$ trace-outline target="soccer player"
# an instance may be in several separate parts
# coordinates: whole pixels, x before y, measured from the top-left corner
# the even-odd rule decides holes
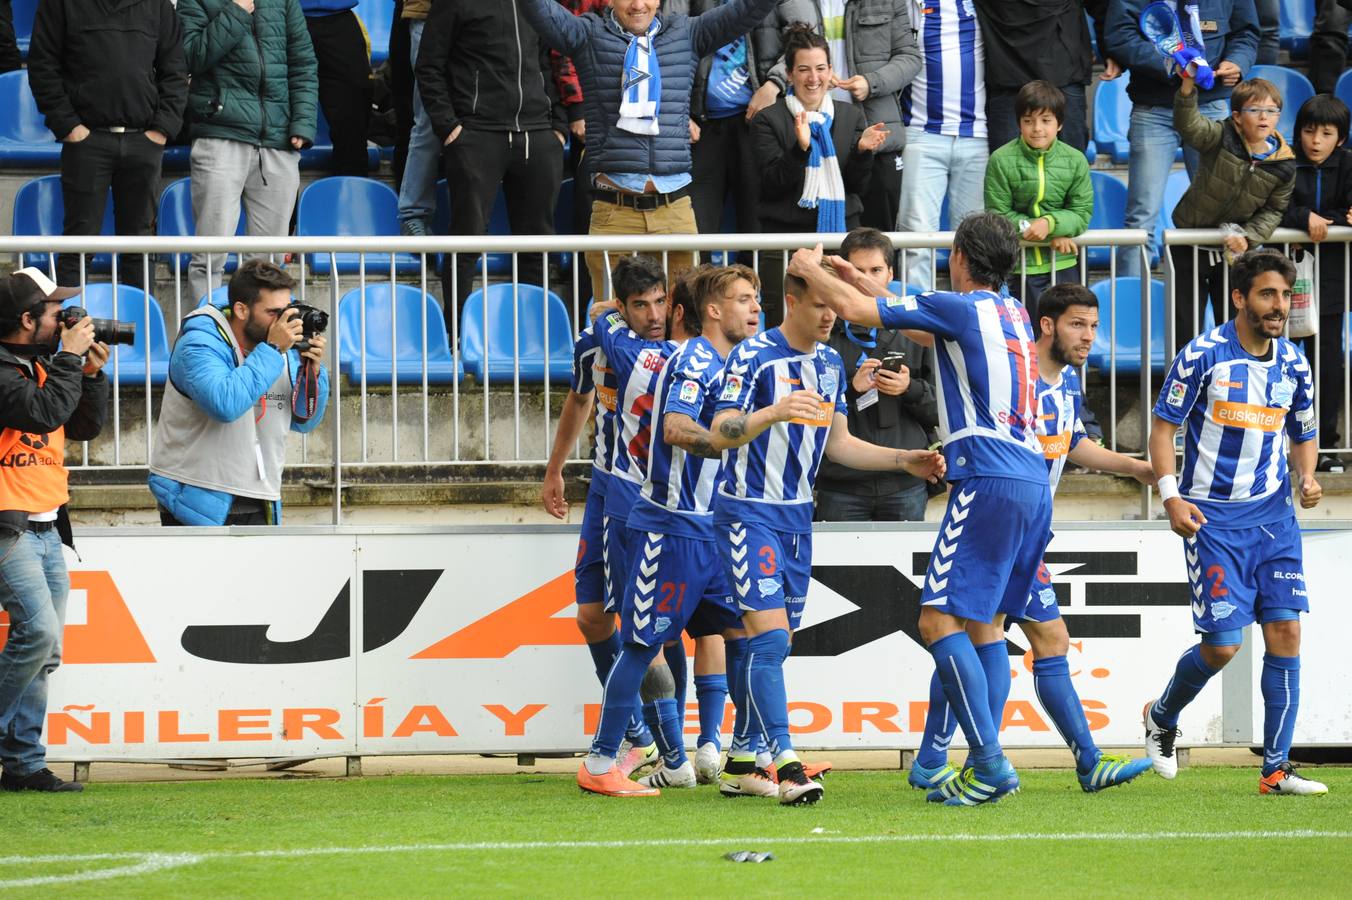
[[[710,505],[722,455],[714,448],[709,430],[722,380],[723,362],[734,345],[756,331],[759,311],[757,275],[744,266],[705,270],[682,280],[673,291],[674,318],[687,339],[668,359],[658,375],[654,391],[646,478],[628,519],[630,562],[621,621],[623,648],[607,683],[601,718],[591,752],[578,771],[578,785],[585,790],[612,796],[652,796],[662,787],[695,787],[696,769],[684,758],[674,766],[671,759],[637,784],[622,776],[615,763],[621,732],[636,690],[652,691],[654,680],[664,678],[664,666],[652,667],[665,643],[678,641],[684,628],[697,637],[721,635],[727,638],[745,638],[714,543],[714,526]],[[776,786],[765,778],[763,792],[774,794]],[[623,285],[623,271],[616,271],[616,285]],[[723,701],[720,697],[717,710],[721,720]]]
[[[992,720],[999,727],[1010,688],[1010,671],[1003,624],[1006,617],[1020,625],[1033,651],[1034,690],[1041,704],[1074,755],[1079,783],[1086,793],[1128,782],[1151,767],[1150,760],[1103,754],[1095,744],[1066,659],[1070,639],[1044,564],[1028,596],[1011,606],[1003,606],[991,624],[968,620],[966,629],[986,672]],[[1036,385],[1036,432],[1044,453],[1053,496],[1068,458],[1076,464],[1154,484],[1150,463],[1108,450],[1088,439],[1082,420],[1082,394],[1077,368],[1083,366],[1094,341],[1099,319],[1097,296],[1078,283],[1055,284],[1041,295],[1037,349],[1039,374]],[[936,670],[930,686],[930,702],[922,744],[908,777],[909,784],[947,798],[960,790],[958,771],[948,763],[946,751],[956,726]]]
[[[1171,780],[1177,773],[1175,746],[1179,713],[1240,649],[1246,625],[1260,623],[1266,650],[1260,682],[1265,708],[1260,794],[1325,794],[1327,786],[1297,774],[1288,760],[1299,700],[1301,614],[1309,609],[1303,571],[1301,538],[1288,481],[1288,452],[1302,508],[1315,508],[1323,493],[1314,476],[1317,462],[1316,419],[1310,366],[1299,348],[1283,336],[1296,271],[1292,263],[1277,250],[1256,250],[1241,255],[1229,270],[1234,319],[1193,339],[1175,359],[1155,405],[1149,448],[1159,491],[1173,531],[1185,539],[1185,558],[1192,594],[1193,625],[1201,640],[1182,655],[1163,693],[1144,708],[1146,750],[1158,774]],[[1182,473],[1175,474],[1175,431],[1182,424],[1185,432]]]
[[[920,632],[935,660],[944,693],[967,740],[972,771],[963,775],[960,793],[944,801],[951,805],[974,805],[995,801],[1019,787],[1017,774],[1003,753],[989,703],[987,674],[964,625],[969,620],[990,624],[1002,607],[1026,600],[1038,569],[1050,526],[1051,504],[1044,456],[1036,434],[1036,352],[1028,315],[1018,300],[997,294],[1019,256],[1019,242],[1014,226],[996,214],[983,213],[966,216],[957,229],[949,265],[955,291],[897,297],[843,259],[828,256],[840,279],[820,270],[821,248],[797,251],[788,271],[806,279],[814,295],[852,323],[933,333],[938,347],[940,428],[952,491],[922,590]]]
[[[783,324],[736,346],[728,358],[711,431],[715,448],[724,450],[723,470],[714,502],[716,537],[747,635],[745,673],[749,710],[747,728],[758,728],[767,739],[779,779],[778,797],[782,804],[814,803],[824,794],[822,786],[809,778],[790,740],[783,663],[802,615],[809,584],[812,534],[813,485],[823,455],[858,470],[903,471],[931,481],[943,474],[943,457],[929,450],[894,450],[866,443],[848,433],[843,368],[838,352],[825,345],[837,315],[801,278],[791,274],[786,277],[786,314]],[[725,769],[725,783],[754,772],[754,760],[731,754]],[[745,746],[746,733],[734,735],[735,746]]]

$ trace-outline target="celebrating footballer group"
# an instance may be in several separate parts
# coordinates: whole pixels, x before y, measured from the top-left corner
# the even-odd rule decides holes
[[[811,572],[813,487],[823,456],[855,469],[902,472],[949,487],[949,499],[922,588],[919,631],[935,663],[925,734],[908,780],[933,802],[962,807],[993,803],[1019,789],[1019,776],[1000,747],[999,728],[1011,682],[1003,628],[1017,622],[1032,646],[1035,694],[1074,756],[1079,784],[1086,793],[1121,785],[1151,770],[1172,780],[1179,713],[1239,650],[1245,625],[1260,623],[1265,647],[1261,680],[1265,715],[1260,794],[1323,794],[1327,787],[1294,772],[1288,760],[1299,700],[1300,614],[1308,609],[1294,501],[1308,510],[1318,503],[1314,393],[1309,363],[1283,334],[1296,270],[1277,251],[1252,250],[1236,258],[1230,274],[1232,318],[1188,342],[1173,362],[1154,409],[1147,462],[1084,441],[1079,375],[1098,327],[1097,299],[1080,284],[1056,284],[1040,296],[1037,322],[1004,287],[1020,253],[1018,233],[1005,217],[981,212],[961,220],[950,259],[953,290],[901,296],[844,257],[824,256],[820,246],[795,252],[786,270],[783,324],[760,333],[757,275],[745,266],[701,266],[679,275],[668,296],[665,273],[650,257],[623,257],[613,272],[614,302],[593,304],[593,322],[576,341],[574,378],[545,481],[544,506],[564,516],[562,466],[596,404],[594,461],[576,568],[578,621],[604,689],[597,733],[576,777],[584,792],[633,798],[714,781],[726,796],[777,797],[781,804],[815,803],[823,797],[822,765],[800,760],[791,743],[784,664],[803,613]],[[1106,755],[1095,745],[1065,657],[1070,642],[1042,558],[1051,536],[1052,495],[1066,461],[1156,485],[1185,558],[1199,643],[1182,655],[1173,673],[1140,673],[1166,685],[1144,709],[1145,758]],[[935,349],[941,450],[889,450],[850,434],[843,360],[825,342],[838,316],[857,326],[899,329]],[[695,677],[701,731],[693,764],[683,749],[686,667],[682,631],[696,640]],[[732,742],[722,759],[721,724],[728,695],[736,708]],[[946,748],[959,727],[969,750],[961,767],[949,763]],[[1182,470],[1176,471],[1176,431],[1183,427]]]

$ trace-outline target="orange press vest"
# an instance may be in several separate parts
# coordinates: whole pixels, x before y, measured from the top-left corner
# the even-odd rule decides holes
[[[12,427],[0,431],[0,510],[18,510],[30,513],[44,513],[58,508],[68,503],[68,473],[64,465],[64,425],[46,435],[35,435]],[[44,369],[34,361],[38,387],[44,386],[47,377]]]

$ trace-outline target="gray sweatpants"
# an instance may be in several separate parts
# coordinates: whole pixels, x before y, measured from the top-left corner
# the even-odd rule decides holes
[[[216,138],[199,138],[193,142],[191,150],[191,197],[197,235],[233,235],[239,222],[242,199],[247,219],[247,235],[285,237],[288,233],[299,185],[299,153],[295,151],[260,148],[241,142]],[[226,254],[211,254],[209,272],[206,254],[194,254],[189,265],[190,301],[194,304],[219,285]]]

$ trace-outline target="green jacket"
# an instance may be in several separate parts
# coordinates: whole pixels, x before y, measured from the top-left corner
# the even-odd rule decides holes
[[[1005,217],[1016,225],[1045,216],[1052,222],[1047,238],[1078,236],[1087,230],[1093,213],[1093,192],[1088,165],[1083,153],[1058,140],[1042,151],[1033,149],[1020,137],[995,150],[990,156],[986,172],[984,193],[986,209]],[[1047,243],[1025,247],[1021,272],[1025,274],[1043,274],[1051,271],[1051,255]],[[1060,253],[1055,261],[1058,270],[1077,265],[1077,256]]]
[[[1210,121],[1199,114],[1196,92],[1190,95],[1176,94],[1173,115],[1175,129],[1185,143],[1199,151],[1201,159],[1195,176],[1173,213],[1173,220],[1177,228],[1215,228],[1228,222],[1242,227],[1249,242],[1254,245],[1266,241],[1279,224],[1291,198],[1296,172],[1295,154],[1281,135],[1273,130],[1279,147],[1265,160],[1255,162],[1232,120]]]
[[[191,77],[188,106],[192,138],[221,138],[273,149],[291,149],[290,138],[295,135],[311,145],[315,134],[317,110],[317,68],[313,48],[299,0],[256,0],[252,15],[231,0],[178,0],[177,11],[182,21],[183,45]]]

